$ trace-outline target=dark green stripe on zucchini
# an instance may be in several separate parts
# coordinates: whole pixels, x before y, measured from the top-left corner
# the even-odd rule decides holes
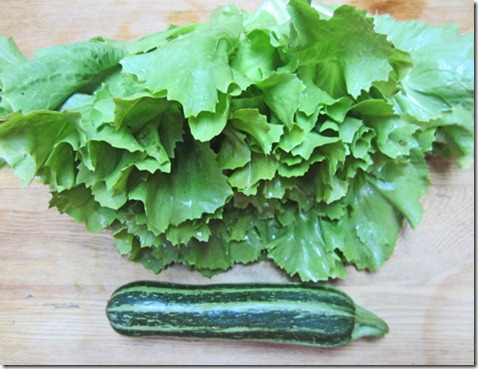
[[[388,327],[384,321],[373,314],[357,306],[349,296],[337,289],[327,286],[297,283],[188,285],[149,281],[139,281],[122,286],[114,292],[108,303],[106,312],[111,325],[118,333],[131,336],[149,336],[153,335],[178,337],[262,341],[330,347],[342,345],[362,337],[381,337],[388,332]]]

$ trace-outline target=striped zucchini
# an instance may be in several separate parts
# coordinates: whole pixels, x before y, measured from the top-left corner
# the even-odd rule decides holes
[[[147,281],[139,281],[122,286],[114,292],[107,305],[106,312],[112,328],[119,333],[130,336],[141,336],[152,335],[195,338],[203,338],[274,342],[329,347],[342,345],[362,337],[381,337],[388,332],[388,326],[384,321],[368,311],[356,305],[348,295],[332,287],[301,283],[189,285]]]

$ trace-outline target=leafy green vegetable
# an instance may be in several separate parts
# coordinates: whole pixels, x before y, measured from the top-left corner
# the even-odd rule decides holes
[[[100,37],[84,42],[38,50],[36,58],[27,61],[10,37],[0,37],[0,166],[10,167],[26,185],[36,178],[51,187],[51,206],[85,224],[91,233],[110,228],[119,253],[157,273],[173,263],[181,263],[210,277],[235,265],[269,260],[289,274],[307,282],[346,277],[346,266],[351,264],[360,269],[377,269],[392,255],[404,220],[417,228],[423,211],[420,201],[429,186],[427,157],[434,154],[452,158],[462,167],[472,163],[474,151],[474,53],[473,35],[460,35],[453,26],[435,27],[416,22],[398,22],[387,16],[371,16],[348,5],[332,8],[302,0],[281,1],[267,0],[258,11],[248,14],[231,5],[213,11],[209,22],[170,28],[133,42],[121,42]]]

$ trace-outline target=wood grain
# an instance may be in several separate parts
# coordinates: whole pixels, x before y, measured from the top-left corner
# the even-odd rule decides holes
[[[415,231],[405,226],[393,257],[374,273],[358,272],[349,267],[349,279],[332,283],[348,293],[360,304],[382,316],[390,325],[390,334],[378,341],[360,341],[344,347],[329,350],[268,344],[144,338],[133,339],[119,336],[109,326],[103,311],[108,297],[119,285],[138,279],[155,279],[188,283],[267,281],[286,281],[286,276],[269,263],[235,267],[229,272],[209,280],[181,267],[172,267],[155,277],[138,265],[123,260],[111,245],[112,239],[110,233],[89,234],[82,225],[48,207],[49,195],[47,188],[36,183],[25,189],[9,169],[0,171],[0,239],[2,254],[0,261],[0,364],[17,365],[175,365],[263,365],[454,365],[474,363],[474,169],[461,170],[448,161],[433,159],[430,163],[432,187],[422,201],[425,210],[422,222]],[[4,1],[0,2],[0,33],[14,37],[22,51],[32,57],[37,48],[84,40],[98,35],[131,41],[148,33],[164,30],[169,23],[182,24],[206,20],[209,11],[228,2],[219,0],[205,1],[101,0],[54,0]],[[462,32],[473,30],[473,2],[469,1],[351,0],[352,4],[375,13],[389,12],[399,19],[416,19],[436,24],[457,23]],[[256,9],[261,1],[235,0],[237,6],[249,11]],[[328,1],[337,4],[347,1]]]

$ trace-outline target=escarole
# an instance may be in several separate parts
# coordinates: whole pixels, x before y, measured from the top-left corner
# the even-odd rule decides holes
[[[347,5],[330,9],[301,0],[269,1],[252,14],[230,5],[217,9],[205,23],[172,27],[130,43],[99,37],[83,42],[39,50],[32,61],[23,56],[11,38],[0,37],[0,165],[11,168],[25,185],[36,179],[49,186],[52,195],[51,206],[83,223],[91,233],[109,229],[120,254],[158,273],[170,264],[181,263],[208,276],[230,269],[233,265],[268,260],[306,282],[346,277],[346,264],[362,269],[377,269],[393,253],[404,219],[414,228],[420,223],[422,212],[420,200],[429,187],[427,157],[437,155],[455,160],[462,168],[472,163],[474,147],[474,50],[472,34],[461,35],[454,26],[434,27],[413,21],[399,22],[388,16],[373,16]]]

